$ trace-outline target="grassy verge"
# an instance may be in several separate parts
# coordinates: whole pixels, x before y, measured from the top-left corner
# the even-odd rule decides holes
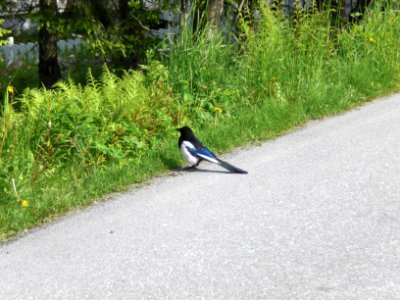
[[[320,13],[312,15],[299,15],[295,24],[264,8],[255,33],[244,24],[241,45],[227,42],[221,35],[202,36],[194,40],[184,33],[166,62],[158,62],[150,54],[148,64],[140,71],[128,71],[120,78],[105,69],[101,80],[95,80],[89,73],[86,87],[70,81],[58,84],[58,89],[52,91],[29,89],[20,97],[14,99],[13,93],[6,93],[0,121],[0,240],[56,217],[74,207],[86,206],[106,193],[123,189],[135,182],[142,182],[153,176],[182,164],[176,143],[177,139],[176,126],[187,124],[195,128],[207,145],[219,153],[256,140],[264,140],[280,134],[311,119],[337,113],[360,104],[374,97],[399,89],[400,69],[400,41],[397,36],[400,29],[399,12],[375,10],[365,17],[363,22],[343,30],[332,29],[327,15]],[[21,109],[16,112],[11,104],[16,102]]]

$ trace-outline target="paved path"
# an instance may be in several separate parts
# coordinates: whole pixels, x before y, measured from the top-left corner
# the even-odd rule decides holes
[[[307,127],[259,146],[229,154],[225,159],[250,171],[248,175],[235,175],[213,172],[178,172],[156,179],[146,186],[112,198],[89,209],[71,215],[15,241],[0,246],[0,299],[213,299],[400,299],[400,96],[396,95],[367,105],[344,115],[310,123]],[[203,164],[203,168],[217,170],[212,166]]]

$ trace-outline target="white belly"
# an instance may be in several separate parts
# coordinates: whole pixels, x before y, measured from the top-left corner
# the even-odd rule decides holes
[[[194,148],[193,144],[189,143],[191,142],[184,141],[181,145],[180,149],[183,157],[188,162],[190,166],[194,166],[195,165],[199,162],[199,158],[195,157],[196,156],[191,155],[187,148]]]

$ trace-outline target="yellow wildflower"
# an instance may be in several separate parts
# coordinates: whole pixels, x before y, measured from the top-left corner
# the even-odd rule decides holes
[[[20,204],[21,204],[22,207],[28,207],[29,205],[29,204],[28,200],[21,200]]]
[[[215,106],[214,109],[214,111],[218,113],[222,113],[222,111],[223,111],[221,107],[217,106]]]
[[[7,90],[9,94],[14,94],[15,91],[13,85],[12,87],[11,85],[7,87]]]
[[[371,37],[369,37],[369,42],[375,44],[375,40]]]

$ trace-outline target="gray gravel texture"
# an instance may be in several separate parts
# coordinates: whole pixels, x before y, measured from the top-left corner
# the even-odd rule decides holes
[[[216,166],[204,163],[198,172],[176,171],[153,180],[146,186],[133,189],[126,193],[111,195],[109,200],[96,204],[90,208],[70,214],[17,240],[0,245],[0,299],[258,299],[400,299],[400,95],[395,95],[371,103],[343,115],[309,123],[306,127],[274,140],[226,155],[222,158],[249,171],[248,175],[225,174]]]

